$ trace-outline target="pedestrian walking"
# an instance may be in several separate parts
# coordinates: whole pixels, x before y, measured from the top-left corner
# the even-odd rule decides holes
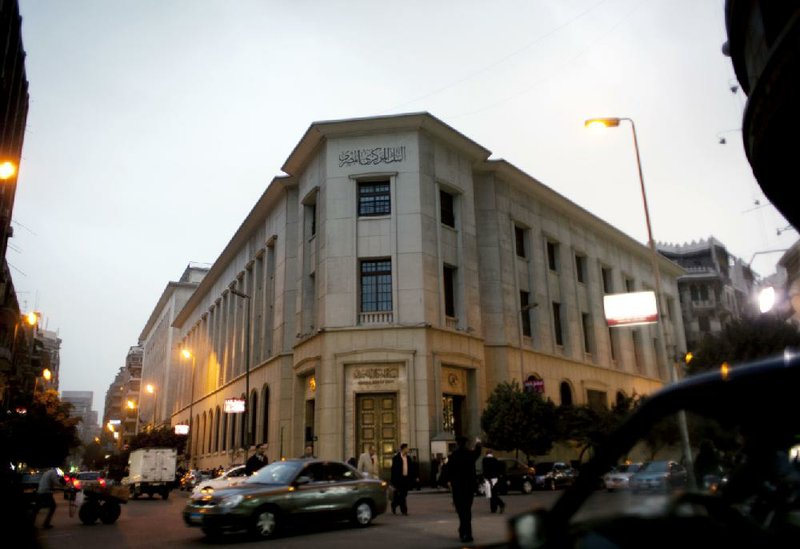
[[[245,465],[245,472],[248,476],[253,474],[263,467],[268,464],[268,459],[267,455],[268,443],[263,443],[257,447],[255,454],[248,459]]]
[[[63,485],[63,477],[58,469],[54,467],[43,473],[40,479],[37,491],[36,509],[34,515],[34,524],[40,508],[47,508],[48,512],[42,525],[43,529],[48,529],[52,528],[51,521],[56,509],[56,503],[54,497],[54,491]]]
[[[475,447],[471,450],[468,446],[468,438],[459,435],[456,439],[457,447],[448,458],[446,470],[446,478],[451,490],[453,502],[459,517],[459,525],[458,534],[462,542],[472,542],[471,511],[477,480],[475,469],[476,462],[481,453],[481,445],[480,440],[476,439]]]
[[[359,472],[368,474],[377,477],[378,475],[378,465],[375,445],[370,445],[367,450],[360,455],[358,462],[357,468]]]
[[[399,450],[392,459],[391,480],[394,490],[391,505],[392,513],[395,514],[398,507],[403,515],[408,515],[407,504],[407,494],[409,490],[415,483],[418,479],[416,470],[415,463],[408,454],[408,444],[402,443]]]
[[[498,512],[503,513],[505,509],[505,504],[500,497],[500,493],[501,481],[505,473],[503,466],[499,460],[493,456],[492,450],[489,450],[482,461],[483,476],[488,482],[490,505],[490,513]]]
[[[300,456],[301,459],[315,459],[316,457],[314,454],[313,447],[312,445],[309,445],[305,446],[303,455]]]

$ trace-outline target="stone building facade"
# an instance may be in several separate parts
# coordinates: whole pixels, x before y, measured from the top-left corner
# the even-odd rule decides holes
[[[611,330],[604,324],[603,294],[655,288],[649,250],[508,163],[488,160],[491,152],[427,113],[313,123],[282,167],[288,175],[273,180],[173,322],[183,335],[176,350],[189,349],[195,358],[191,368],[182,369],[173,423],[191,424],[191,456],[202,468],[241,461],[244,447],[268,440],[270,459],[296,456],[310,443],[318,456],[340,459],[358,455],[367,444],[375,444],[385,473],[400,442],[408,442],[425,469],[432,454],[443,450],[457,434],[480,435],[479,417],[487,397],[499,382],[515,380],[533,387],[557,403],[610,403],[621,394],[648,394],[668,380],[673,357],[685,348],[676,279],[684,270],[662,258],[665,342],[654,325]],[[225,413],[225,400],[238,397],[248,402],[249,413]]]
[[[143,350],[141,379],[143,388],[152,385],[155,393],[143,397],[138,408],[139,422],[143,424],[161,425],[165,422],[169,425],[169,417],[176,411],[177,399],[177,383],[180,369],[190,367],[176,350],[175,340],[180,336],[172,325],[174,318],[183,307],[202,279],[209,270],[205,265],[189,263],[179,280],[168,282],[139,337],[138,344]]]

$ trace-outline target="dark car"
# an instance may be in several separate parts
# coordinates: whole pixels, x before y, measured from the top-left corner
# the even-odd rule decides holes
[[[499,480],[502,484],[501,493],[507,493],[510,491],[519,491],[525,494],[532,493],[534,486],[534,469],[514,458],[498,458],[505,471],[504,476]]]
[[[574,481],[577,475],[577,471],[568,464],[563,462],[542,462],[534,465],[535,473],[535,487],[538,489],[553,490],[571,485]]]
[[[24,500],[26,505],[32,507],[36,506],[36,501],[38,486],[43,472],[33,471],[28,471],[30,472],[23,473],[20,479],[20,483]]]
[[[303,521],[333,521],[349,519],[358,526],[368,526],[374,517],[385,512],[387,505],[387,482],[365,477],[349,465],[341,462],[303,459],[293,459],[273,463],[264,467],[238,485],[191,497],[183,513],[184,522],[189,526],[201,528],[206,535],[215,537],[225,532],[245,530],[260,538],[272,538],[282,526]]]
[[[652,461],[647,463],[629,479],[629,488],[635,493],[642,491],[652,491],[667,492],[687,485],[688,475],[686,468],[674,461],[664,460],[660,461]]]
[[[797,389],[800,385],[800,354],[788,351],[783,356],[743,365],[725,366],[716,371],[698,374],[667,386],[651,396],[609,437],[582,469],[578,478],[549,509],[528,512],[511,519],[509,547],[524,548],[599,547],[794,547],[800,537],[800,464],[793,457],[799,452],[800,415],[796,411]],[[681,417],[693,427],[688,443],[695,451],[703,439],[710,439],[721,450],[727,481],[711,492],[695,485],[690,474],[686,488],[672,492],[649,494],[647,499],[595,490],[596,479],[625,456],[638,455],[652,439],[655,430],[668,424],[675,433]]]

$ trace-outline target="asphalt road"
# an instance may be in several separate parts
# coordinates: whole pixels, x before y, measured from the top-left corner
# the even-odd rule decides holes
[[[244,535],[232,534],[219,541],[206,540],[199,529],[185,526],[180,515],[186,500],[186,493],[174,492],[166,502],[159,498],[132,500],[124,506],[119,520],[113,525],[96,524],[91,526],[82,525],[76,517],[68,517],[67,502],[59,498],[52,530],[38,530],[39,540],[44,549],[87,549],[111,547],[123,549],[164,547],[181,548],[202,548],[236,546],[322,547],[355,549],[382,548],[449,548],[461,546],[457,534],[458,520],[447,491],[426,490],[421,492],[410,492],[408,500],[409,516],[382,514],[368,528],[355,528],[348,524],[326,525],[309,525],[285,532],[274,541],[255,541]],[[550,507],[561,492],[536,492],[530,495],[504,495],[507,506],[505,515],[489,513],[488,499],[476,498],[473,507],[473,532],[476,546],[502,541],[507,538],[506,520],[509,516],[536,507]],[[658,506],[660,500],[647,497],[598,492],[588,506],[586,514],[608,513],[611,508],[630,505],[633,497],[636,505],[644,509]]]

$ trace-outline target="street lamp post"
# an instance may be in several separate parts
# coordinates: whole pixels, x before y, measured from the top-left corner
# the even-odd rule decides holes
[[[250,296],[240,291],[235,288],[231,287],[230,290],[232,294],[245,300],[247,307],[246,323],[245,346],[245,410],[243,415],[243,419],[245,423],[244,439],[243,444],[245,452],[244,459],[247,460],[250,442],[250,385],[249,381],[250,373],[250,333],[251,311],[251,305]]]
[[[151,431],[155,430],[157,418],[157,411],[158,399],[155,386],[149,383],[146,386],[146,392],[153,396],[153,411],[152,416]]]
[[[669,357],[669,346],[667,340],[670,332],[664,328],[662,320],[662,290],[660,270],[658,263],[658,254],[652,230],[648,204],[644,181],[636,130],[634,122],[631,118],[623,117],[619,118],[593,118],[585,121],[585,127],[592,128],[619,127],[620,122],[625,121],[629,122],[631,127],[642,198],[643,202],[649,246],[651,253],[651,261],[655,279],[656,301],[658,320],[658,329],[661,341],[664,343],[669,367],[670,380],[675,383],[677,379],[673,357]],[[678,414],[679,431],[681,435],[685,464],[689,472],[689,487],[695,489],[695,478],[693,474],[693,460],[688,433],[688,429],[685,411],[681,410]]]
[[[181,353],[183,357],[187,359],[191,358],[191,370],[190,393],[189,420],[189,430],[186,443],[186,448],[187,462],[191,470],[192,449],[191,444],[192,444],[193,428],[193,411],[194,391],[195,369],[195,354],[187,349],[183,349]]]

